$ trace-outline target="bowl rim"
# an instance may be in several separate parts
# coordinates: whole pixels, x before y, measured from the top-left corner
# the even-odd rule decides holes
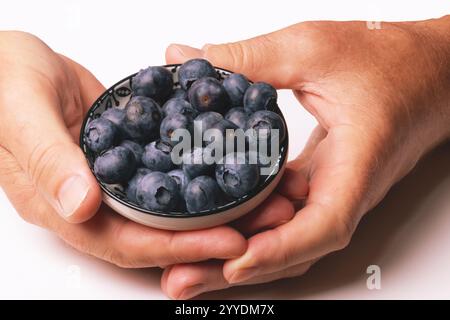
[[[100,106],[102,101],[111,93],[113,89],[124,82],[133,78],[138,73],[136,72],[118,81],[108,88],[94,101],[85,114],[83,120],[80,130],[79,141],[79,145],[85,157],[91,171],[103,192],[116,201],[134,210],[136,210],[142,213],[167,218],[191,218],[217,214],[233,208],[237,207],[245,202],[250,200],[267,187],[282,170],[280,170],[285,163],[285,161],[288,155],[289,135],[287,125],[285,125],[286,129],[286,133],[285,138],[280,147],[281,153],[277,160],[278,172],[267,177],[263,183],[246,195],[226,204],[213,209],[205,210],[193,213],[172,211],[166,212],[155,210],[149,210],[138,206],[130,202],[120,198],[109,189],[104,182],[100,181],[98,177],[95,174],[86,153],[87,147],[84,142],[84,134],[85,128],[90,117],[94,110]],[[215,69],[226,73],[233,74],[234,72],[226,69],[214,66]],[[287,124],[283,114],[277,104],[276,111],[282,118],[285,124]],[[168,68],[178,67],[182,64],[169,64],[165,65],[161,65],[161,67]],[[250,79],[249,83],[253,83]]]

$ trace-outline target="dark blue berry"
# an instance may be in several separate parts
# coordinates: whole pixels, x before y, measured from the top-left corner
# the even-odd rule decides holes
[[[175,113],[169,115],[165,117],[161,123],[160,130],[160,134],[161,140],[170,144],[174,146],[178,143],[181,138],[176,138],[176,130],[183,129],[188,131],[190,137],[192,137],[193,127],[193,119],[180,113]]]
[[[171,153],[172,149],[171,145],[161,140],[157,140],[145,146],[144,151],[142,158],[142,162],[145,166],[153,171],[167,172],[175,168],[175,166],[171,158]]]
[[[210,150],[206,148],[196,148],[184,154],[182,159],[183,161],[182,168],[185,175],[192,179],[198,176],[203,175],[212,175],[214,171],[214,165],[213,161],[207,161],[207,154],[211,155]]]
[[[168,116],[172,114],[178,113],[191,118],[192,119],[193,119],[198,116],[198,112],[197,110],[193,108],[191,104],[185,100],[180,98],[172,98],[167,101],[163,106],[162,111],[164,116]]]
[[[94,171],[98,178],[103,182],[108,184],[123,183],[127,182],[134,174],[136,169],[136,163],[134,155],[129,149],[121,146],[118,146],[114,148],[107,151],[96,158],[94,165]]]
[[[134,140],[140,142],[152,141],[158,137],[159,133],[159,128],[162,116],[158,104],[150,98],[141,96],[137,96],[130,99],[125,108],[126,117],[125,118],[124,128],[130,137]]]
[[[170,71],[163,67],[157,66],[152,66],[154,67],[149,67],[138,72],[136,76],[132,80],[132,88],[134,96],[145,96],[153,99],[159,102],[163,101],[172,93],[173,87],[173,77]]]
[[[273,128],[278,130],[278,137],[280,145],[284,140],[286,136],[286,126],[282,118],[276,113],[271,111],[265,110],[261,110],[263,111],[258,111],[252,114],[249,118],[246,125],[246,130],[250,129],[254,129],[254,135],[250,135],[249,139],[256,141],[259,141],[265,138],[269,144],[272,139],[276,137],[272,132]]]
[[[235,107],[231,109],[230,109],[224,117],[227,120],[233,123],[240,128],[245,130],[246,124],[249,117],[252,113],[249,109],[246,109],[242,107]]]
[[[169,170],[168,175],[174,179],[178,186],[180,193],[180,194],[184,196],[187,185],[190,181],[189,177],[180,169],[176,169],[171,171],[170,172]]]
[[[193,83],[188,93],[190,104],[200,112],[211,111],[215,111],[221,113],[225,113],[230,105],[230,101],[227,93],[225,89],[222,85],[217,79],[209,77],[204,77],[206,78],[201,78]]]
[[[129,180],[128,185],[126,189],[126,193],[128,200],[134,203],[137,203],[136,194],[137,185],[144,176],[152,172],[150,169],[146,168],[138,168],[136,172],[133,177]]]
[[[178,79],[181,86],[184,90],[188,90],[193,83],[197,80],[204,77],[210,77],[217,78],[218,74],[212,65],[207,60],[201,59],[191,59],[182,64],[179,69],[178,74]]]
[[[189,182],[186,189],[185,195],[185,199],[188,212],[193,213],[213,209],[217,207],[222,193],[216,181],[212,178],[208,176],[199,176]]]
[[[227,194],[233,197],[238,198],[247,194],[257,186],[259,182],[259,168],[257,164],[250,164],[245,153],[228,153],[223,160],[223,164],[218,164],[216,167],[216,180],[221,189]]]
[[[137,201],[140,205],[149,210],[157,210],[167,212],[177,208],[180,197],[177,184],[176,184],[175,180],[165,173],[159,172],[151,172],[140,179],[137,185],[136,196]]]
[[[178,88],[174,90],[172,94],[169,98],[169,99],[178,98],[183,99],[187,101],[188,101],[188,96],[187,91],[181,88]]]
[[[94,152],[99,153],[112,147],[116,141],[118,137],[119,132],[115,124],[108,120],[103,118],[98,118],[89,122],[87,126],[86,125],[84,140],[88,148]]]
[[[250,84],[247,78],[243,74],[234,73],[225,78],[222,84],[227,92],[231,102],[231,105],[235,107],[242,106],[243,104],[243,98],[246,91]]]
[[[107,119],[116,125],[120,132],[122,136],[123,137],[127,137],[127,133],[124,129],[125,116],[125,111],[122,109],[116,108],[115,106],[104,111],[101,115],[102,118]]]
[[[133,141],[129,140],[123,140],[120,144],[120,145],[131,150],[135,157],[137,166],[140,166],[141,164],[141,159],[144,151],[143,147],[139,144]]]
[[[274,87],[269,84],[262,82],[258,82],[251,85],[246,91],[243,100],[244,107],[248,109],[253,112],[260,110],[264,110],[273,108],[276,104],[277,98],[277,92]]]

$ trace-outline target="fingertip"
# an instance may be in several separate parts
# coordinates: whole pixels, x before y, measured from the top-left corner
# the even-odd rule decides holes
[[[277,189],[279,193],[291,200],[300,200],[305,199],[308,194],[309,190],[309,185],[307,180],[303,173],[299,171],[294,170],[290,168],[286,168],[282,179],[279,184]]]
[[[185,45],[179,44],[170,44],[167,48],[165,54],[166,62],[169,64],[182,63],[189,59],[198,58],[202,57],[202,51],[199,49]]]

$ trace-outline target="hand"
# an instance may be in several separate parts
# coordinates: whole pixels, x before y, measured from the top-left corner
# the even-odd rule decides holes
[[[82,120],[88,108],[105,89],[94,76],[81,66],[69,59],[54,52],[35,36],[20,32],[0,32],[0,184],[20,215],[27,221],[53,231],[65,241],[79,250],[124,267],[162,266],[175,263],[199,261],[215,258],[225,259],[239,256],[245,252],[247,242],[236,230],[224,226],[206,230],[187,232],[172,232],[153,229],[135,223],[120,216],[105,206],[101,206],[101,191],[87,164],[85,157],[76,142],[78,138]]]
[[[162,278],[162,288],[172,298],[190,298],[203,292],[237,285],[259,283],[303,274],[319,258],[348,244],[361,217],[381,200],[393,184],[409,172],[426,152],[450,136],[450,17],[440,19],[413,23],[382,23],[382,30],[369,30],[364,22],[313,22],[301,23],[276,32],[244,41],[220,45],[206,45],[202,50],[180,45],[171,45],[166,52],[167,63],[179,63],[195,57],[202,57],[211,61],[214,65],[245,74],[253,81],[266,81],[279,88],[291,88],[300,102],[319,122],[301,155],[291,163],[278,191],[293,201],[305,196],[304,176],[309,182],[309,191],[305,205],[292,220],[273,229],[258,233],[249,238],[247,251],[241,257],[222,262],[207,262],[192,264],[178,264],[166,269]],[[270,202],[258,209],[264,211]]]

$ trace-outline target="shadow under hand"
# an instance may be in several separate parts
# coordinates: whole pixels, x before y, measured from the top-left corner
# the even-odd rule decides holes
[[[426,223],[438,218],[436,214],[442,215],[446,210],[438,210],[439,213],[434,214],[428,210],[417,210],[440,184],[450,181],[450,142],[439,147],[423,158],[412,172],[390,190],[388,194],[382,202],[362,219],[348,247],[341,251],[333,253],[322,259],[303,276],[291,279],[281,280],[268,284],[232,288],[226,290],[204,294],[199,298],[208,299],[238,299],[259,298],[290,299],[313,298],[318,295],[326,297],[326,292],[350,285],[359,285],[365,289],[367,276],[366,270],[369,265],[382,265],[385,270],[390,264],[394,264],[399,261],[401,255],[414,250],[420,238],[417,234],[408,236],[408,240],[397,243],[396,238],[409,223],[421,223],[416,229],[423,227]],[[393,246],[401,246],[401,251],[397,249],[395,255],[391,254],[387,260],[384,253]]]

